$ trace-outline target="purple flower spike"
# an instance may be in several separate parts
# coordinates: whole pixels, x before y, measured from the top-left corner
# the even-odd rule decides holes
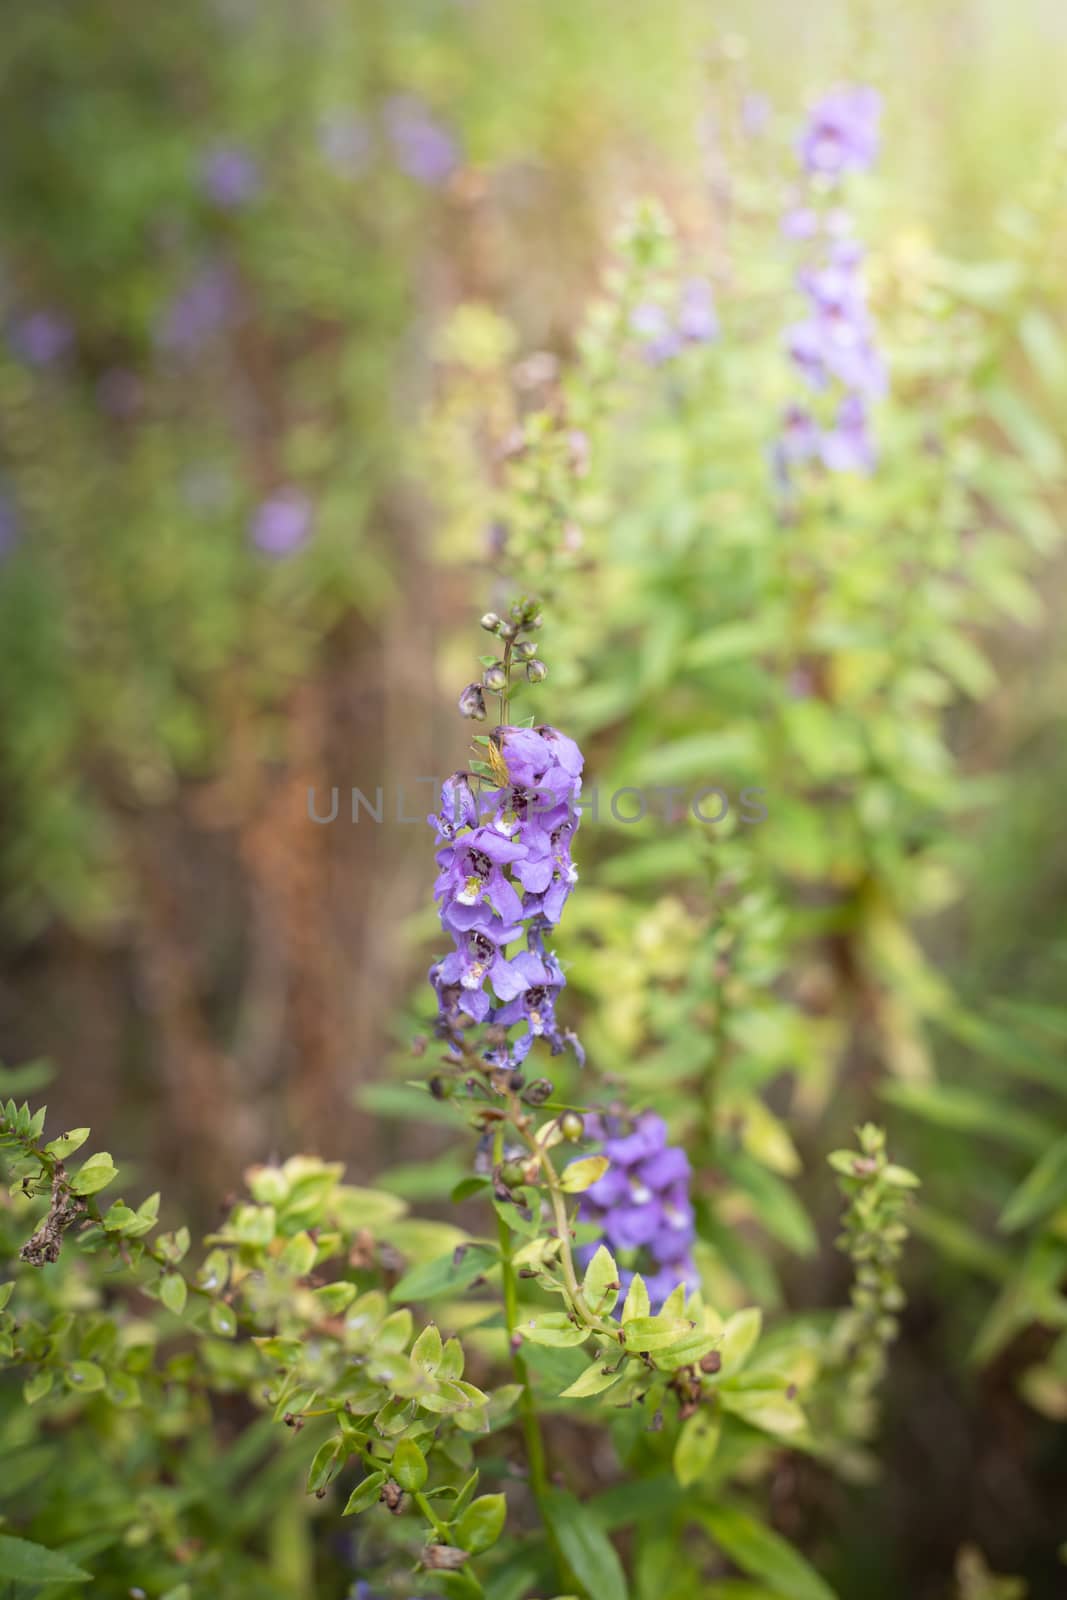
[[[313,512],[309,498],[299,490],[286,487],[262,502],[255,514],[251,526],[252,542],[265,554],[282,557],[290,554],[305,542],[311,531]]]
[[[429,976],[439,998],[438,1032],[455,1043],[461,1013],[507,1030],[520,1026],[518,1038],[485,1054],[497,1066],[519,1066],[539,1037],[547,1042],[554,1055],[570,1047],[580,1062],[585,1058],[572,1032],[561,1030],[555,1016],[556,1001],[565,984],[563,970],[543,939],[558,920],[577,875],[570,858],[571,841],[580,819],[576,802],[581,788],[582,754],[574,741],[550,727],[533,728],[499,727],[492,736],[509,782],[475,795],[467,773],[454,774],[442,787],[440,810],[429,818],[439,842],[435,891],[442,926],[456,948],[433,967]],[[507,948],[525,935],[526,949],[508,958]]]
[[[798,273],[798,284],[808,300],[808,316],[787,330],[786,343],[791,360],[810,388],[827,394],[820,424],[804,407],[792,406],[786,414],[783,430],[770,453],[772,473],[779,492],[788,496],[794,488],[791,467],[815,459],[830,472],[868,473],[873,469],[876,454],[869,430],[866,399],[883,395],[887,387],[886,363],[875,343],[875,331],[862,274],[864,246],[852,236],[852,221],[847,211],[838,206],[820,218],[814,209],[795,204],[783,221],[783,231],[795,238],[820,238],[819,257]],[[869,166],[877,153],[880,99],[874,89],[844,86],[829,93],[815,108],[800,143],[802,160],[810,173],[835,180]],[[825,425],[825,414],[837,410],[832,428]]]

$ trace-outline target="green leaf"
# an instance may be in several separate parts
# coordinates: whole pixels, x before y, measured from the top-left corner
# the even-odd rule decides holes
[[[1048,1147],[1024,1180],[1008,1199],[1000,1218],[999,1224],[1005,1231],[1012,1232],[1026,1226],[1059,1207],[1067,1200],[1067,1134]]]
[[[626,1346],[630,1351],[645,1352],[668,1348],[692,1332],[692,1324],[688,1319],[655,1317],[636,1317],[623,1325]]]
[[[24,1539],[0,1533],[0,1580],[41,1586],[59,1583],[88,1582],[92,1575],[77,1566],[61,1552]]]
[[[637,1318],[648,1318],[650,1311],[650,1299],[643,1279],[639,1273],[635,1273],[626,1296],[622,1312],[622,1323],[625,1324]]]
[[[401,1439],[396,1446],[392,1460],[392,1475],[401,1488],[411,1492],[419,1491],[427,1481],[428,1469],[424,1455],[418,1445],[412,1439]]]
[[[749,1575],[763,1580],[786,1600],[836,1600],[834,1593],[806,1559],[782,1538],[747,1513],[733,1506],[721,1505],[701,1511],[700,1518],[713,1540],[734,1563]]]
[[[91,1361],[74,1361],[66,1370],[65,1377],[69,1386],[78,1391],[85,1393],[99,1391],[105,1387],[106,1377],[101,1367]]]
[[[579,1501],[565,1491],[551,1490],[545,1498],[545,1516],[565,1560],[584,1589],[597,1600],[628,1600],[628,1587],[624,1571],[615,1549],[607,1535]]]
[[[568,1193],[580,1193],[586,1190],[606,1172],[610,1164],[608,1158],[601,1156],[591,1156],[572,1161],[563,1171],[560,1178],[561,1188]]]
[[[370,1474],[357,1486],[350,1496],[344,1508],[343,1515],[359,1513],[378,1503],[381,1489],[386,1480],[386,1472],[378,1471]]]
[[[31,1377],[26,1379],[23,1385],[23,1397],[26,1405],[32,1405],[49,1393],[53,1386],[55,1374],[51,1369],[43,1368]]]
[[[490,1548],[499,1538],[504,1526],[506,1515],[506,1500],[503,1494],[498,1493],[482,1496],[474,1500],[462,1515],[455,1529],[455,1537],[459,1547],[472,1555],[476,1555]]]
[[[340,1469],[347,1455],[343,1439],[339,1437],[333,1437],[323,1443],[315,1453],[308,1471],[307,1490],[308,1494],[316,1494],[325,1488]]]
[[[617,1383],[623,1375],[623,1367],[616,1368],[606,1364],[605,1359],[601,1358],[593,1363],[561,1393],[561,1398],[580,1398],[592,1396],[605,1391]]]
[[[497,1263],[498,1252],[486,1246],[473,1244],[464,1248],[457,1261],[455,1251],[411,1268],[390,1291],[390,1298],[396,1301],[424,1301],[447,1294],[453,1296],[460,1293]]]
[[[762,1314],[759,1308],[753,1307],[738,1312],[727,1321],[724,1327],[720,1347],[723,1375],[738,1371],[744,1364],[759,1338],[762,1324]]]
[[[213,1331],[221,1337],[226,1338],[233,1338],[236,1333],[236,1316],[231,1307],[219,1302],[213,1302],[210,1307],[209,1314],[209,1322]]]
[[[516,1329],[526,1341],[536,1344],[559,1348],[579,1345],[588,1338],[589,1331],[586,1327],[574,1324],[565,1313],[542,1313],[534,1318],[523,1320]]]
[[[45,1153],[60,1161],[64,1161],[84,1144],[90,1133],[90,1128],[78,1128],[69,1131],[45,1144]]]
[[[717,1412],[713,1412],[705,1406],[693,1413],[682,1425],[673,1455],[673,1468],[679,1484],[685,1489],[703,1478],[716,1452],[721,1434],[721,1420]]]
[[[589,1307],[595,1312],[609,1312],[614,1306],[620,1286],[618,1268],[614,1258],[604,1245],[599,1245],[585,1273],[582,1286],[583,1295]]]
[[[288,1240],[279,1259],[281,1266],[298,1278],[306,1276],[313,1269],[318,1251],[315,1242],[307,1231],[299,1231]]]
[[[160,1297],[164,1305],[176,1315],[180,1316],[185,1307],[187,1296],[187,1287],[184,1279],[179,1273],[166,1273],[160,1281]]]
[[[345,1310],[357,1296],[358,1290],[356,1285],[347,1281],[339,1281],[324,1286],[314,1291],[314,1299],[323,1314],[327,1316],[334,1316]]]
[[[410,1352],[412,1359],[430,1373],[435,1372],[441,1362],[443,1354],[443,1347],[440,1334],[436,1326],[430,1323],[423,1329],[414,1343]],[[460,1376],[462,1373],[445,1373],[444,1376]]]
[[[74,1193],[83,1196],[89,1196],[103,1190],[117,1175],[117,1170],[110,1155],[105,1152],[98,1152],[88,1158],[70,1182],[70,1186]]]
[[[787,1436],[801,1432],[806,1428],[806,1419],[800,1406],[779,1388],[733,1390],[724,1384],[719,1391],[722,1407],[754,1427],[777,1436]]]

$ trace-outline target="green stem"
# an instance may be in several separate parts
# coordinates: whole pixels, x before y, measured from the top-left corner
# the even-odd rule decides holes
[[[504,688],[501,692],[501,726],[509,726],[511,680],[512,658],[514,639],[507,639],[504,644],[503,663],[506,679]]]
[[[514,1376],[521,1389],[519,1410],[526,1451],[531,1488],[539,1508],[543,1514],[548,1487],[545,1449],[526,1364],[520,1349],[515,1348],[515,1334],[519,1318],[517,1280],[512,1258],[512,1232],[505,1221],[498,1217],[498,1233],[501,1255],[505,1321]]]
[[[425,1495],[417,1491],[413,1495],[414,1502],[425,1518],[430,1523],[439,1542],[445,1544],[450,1543],[448,1528],[437,1516]]]

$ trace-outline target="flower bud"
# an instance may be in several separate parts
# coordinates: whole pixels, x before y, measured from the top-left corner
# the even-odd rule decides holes
[[[525,671],[527,680],[532,684],[544,681],[548,674],[548,669],[545,663],[537,658],[527,662]]]
[[[461,715],[468,718],[481,721],[486,719],[486,708],[482,684],[472,683],[466,686],[459,696],[458,705]]]
[[[536,656],[537,650],[537,643],[534,641],[521,641],[515,647],[515,654],[522,660],[529,660]]]
[[[532,1081],[524,1091],[521,1097],[527,1103],[535,1106],[540,1105],[549,1099],[554,1091],[554,1084],[546,1078],[540,1078]]]
[[[494,633],[498,632],[501,626],[502,619],[494,612],[490,611],[483,615],[480,621],[481,627],[490,633]]]
[[[482,680],[484,687],[492,692],[500,692],[507,687],[507,672],[502,662],[497,661],[485,669]]]
[[[573,1143],[581,1139],[584,1132],[584,1121],[581,1115],[574,1111],[567,1111],[561,1116],[559,1125],[564,1138]]]

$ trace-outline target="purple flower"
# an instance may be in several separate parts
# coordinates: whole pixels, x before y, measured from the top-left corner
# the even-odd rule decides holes
[[[871,166],[878,152],[878,128],[882,99],[873,88],[862,86],[841,86],[828,93],[814,108],[799,143],[799,154],[807,172],[836,179],[847,172],[865,170]]]
[[[834,428],[824,433],[821,440],[821,453],[824,464],[830,471],[869,473],[875,464],[875,450],[869,433],[867,413],[862,399],[857,393],[844,396],[839,408]]]
[[[579,1212],[580,1221],[596,1223],[612,1251],[643,1254],[653,1265],[646,1282],[652,1302],[657,1307],[681,1281],[691,1289],[699,1285],[690,1252],[695,1235],[694,1216],[688,1193],[690,1166],[684,1150],[667,1144],[667,1129],[662,1117],[647,1111],[623,1124],[611,1117],[587,1120],[587,1132],[602,1137],[602,1149],[610,1164],[604,1175],[583,1194]],[[585,1265],[596,1249],[596,1242],[583,1246],[578,1254]]]
[[[526,854],[526,846],[512,842],[491,828],[478,828],[439,852],[437,859],[441,870],[433,893],[440,904],[443,925],[454,931],[464,931],[474,926],[478,908],[487,903],[507,924],[518,922],[522,915],[522,903],[515,889],[502,870],[505,863],[516,863]]]
[[[786,461],[798,463],[809,460],[819,453],[819,430],[810,413],[797,405],[788,408],[784,418],[780,441],[782,451]]]
[[[215,263],[203,267],[173,299],[161,318],[157,332],[158,341],[164,349],[185,354],[195,353],[213,336],[222,330],[230,319],[236,306],[236,287],[231,273],[224,265]]]
[[[815,238],[819,231],[819,215],[811,206],[799,206],[787,211],[782,218],[781,229],[784,236],[796,240],[809,240]]]
[[[665,307],[653,302],[644,302],[636,307],[631,315],[630,326],[638,336],[644,359],[654,366],[672,359],[680,352],[683,342],[681,335],[672,324]]]
[[[311,532],[313,513],[311,501],[303,492],[294,488],[283,488],[261,503],[254,515],[251,526],[251,540],[264,553],[274,556],[286,556],[303,544]]]
[[[720,328],[715,310],[711,286],[705,279],[690,279],[683,285],[677,325],[681,337],[688,342],[699,343],[711,342],[717,335]]]
[[[408,176],[429,187],[439,187],[445,183],[459,163],[459,151],[455,140],[445,127],[434,118],[420,99],[412,94],[395,95],[388,101],[385,110],[385,126],[399,167]]]
[[[220,145],[205,153],[201,167],[201,184],[208,199],[219,208],[229,210],[238,209],[248,204],[259,192],[261,181],[259,166],[254,157],[246,150],[238,146]]]
[[[74,342],[74,329],[67,319],[55,311],[39,309],[24,316],[16,322],[11,332],[11,345],[16,354],[30,365],[44,367],[55,364],[68,352]]]

